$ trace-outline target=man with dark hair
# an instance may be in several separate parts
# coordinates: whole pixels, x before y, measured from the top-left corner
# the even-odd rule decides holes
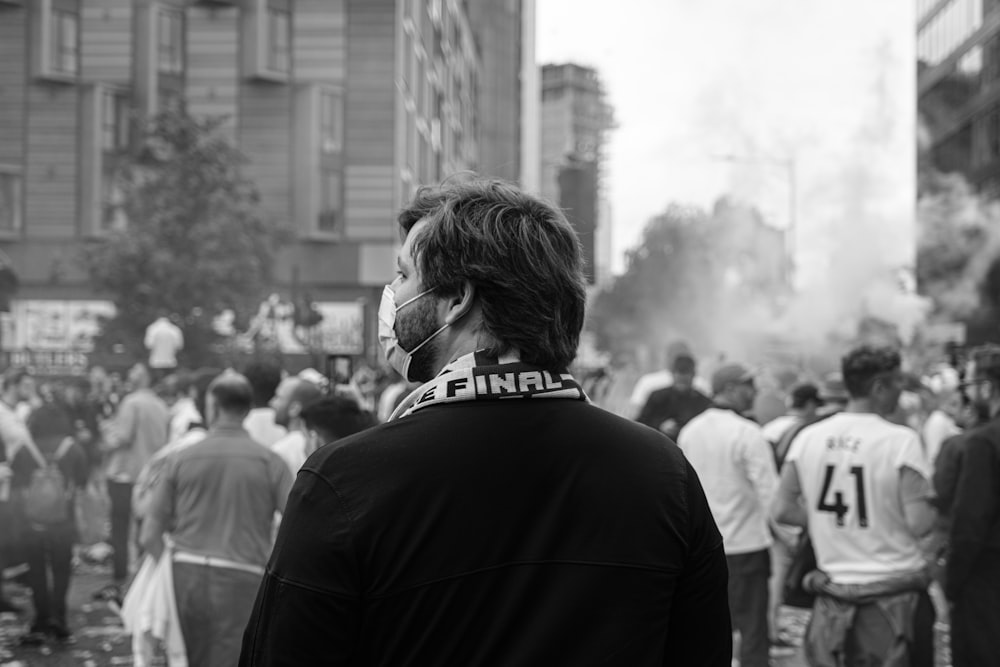
[[[752,407],[756,394],[755,379],[750,370],[741,364],[731,363],[718,368],[711,378],[715,404],[691,420],[680,433],[678,444],[702,480],[712,513],[722,533],[729,573],[728,597],[734,627],[740,631],[740,663],[742,667],[767,667],[769,658],[768,628],[770,553],[772,538],[768,525],[768,514],[777,484],[777,476],[771,450],[757,424],[744,416]]]
[[[287,435],[287,429],[275,422],[275,411],[270,404],[282,379],[281,367],[275,362],[268,360],[258,360],[248,364],[244,371],[244,375],[251,385],[253,393],[253,405],[244,422],[244,427],[250,436],[266,447],[270,447]]]
[[[275,416],[275,421],[278,425],[287,429],[288,433],[271,447],[286,463],[294,477],[311,452],[304,423],[300,417],[302,410],[322,397],[322,391],[315,383],[292,375],[281,382],[271,403]]]
[[[299,416],[303,423],[307,438],[307,456],[321,446],[331,443],[377,425],[378,421],[372,413],[363,409],[354,398],[333,395],[314,402],[302,409]]]
[[[890,423],[885,417],[895,411],[903,385],[900,355],[890,348],[861,346],[848,353],[842,360],[843,383],[850,398],[846,409],[803,429],[793,441],[784,464],[773,518],[782,523],[807,527],[815,552],[819,572],[807,577],[807,587],[818,594],[806,638],[806,652],[812,664],[831,664],[836,655],[853,665],[856,660],[876,660],[880,664],[909,664],[917,667],[933,665],[933,607],[926,588],[930,581],[919,540],[933,529],[934,513],[931,505],[930,470],[917,435],[912,429]]]
[[[693,386],[696,373],[696,360],[688,354],[677,354],[671,368],[673,382],[670,386],[657,390],[652,393],[636,419],[638,422],[659,430],[675,441],[679,432],[689,421],[711,406],[712,401]]]
[[[819,394],[819,388],[814,384],[808,382],[795,385],[789,392],[786,400],[787,410],[786,414],[778,417],[762,425],[763,434],[773,448],[791,428],[814,420],[818,411],[824,404]]]
[[[155,558],[172,557],[175,597],[188,660],[191,667],[235,664],[239,656],[240,641],[271,545],[271,528],[275,514],[283,511],[292,480],[291,473],[278,455],[251,439],[241,425],[252,405],[252,390],[246,378],[234,372],[225,372],[210,383],[205,409],[210,433],[200,442],[167,457],[160,482],[154,486],[146,520],[142,527],[142,546]],[[171,535],[173,548],[165,551],[164,532]]]
[[[951,644],[953,664],[958,667],[994,664],[1000,652],[1000,422],[996,419],[1000,411],[1000,346],[989,345],[973,350],[968,374],[968,395],[977,412],[988,416],[989,420],[963,436],[953,499],[950,508],[950,551],[946,565],[945,594],[952,603],[951,624]]]
[[[574,357],[584,319],[585,294],[579,241],[563,215],[549,204],[497,180],[421,189],[399,218],[403,233],[396,278],[384,291],[379,313],[379,337],[390,364],[405,378],[425,383],[397,408],[390,421],[318,450],[300,470],[244,640],[240,665],[383,664],[529,665],[622,664],[730,665],[731,645],[723,549],[697,476],[676,447],[661,434],[590,405],[568,368]]]

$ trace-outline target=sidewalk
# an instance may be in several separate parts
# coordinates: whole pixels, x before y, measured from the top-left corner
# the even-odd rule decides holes
[[[124,634],[120,620],[105,602],[95,602],[90,597],[110,581],[110,567],[80,564],[75,567],[69,593],[69,624],[75,638],[73,644],[54,644],[38,647],[18,647],[19,638],[27,632],[31,619],[31,598],[29,589],[16,583],[6,582],[4,590],[10,600],[26,610],[21,614],[0,614],[0,667],[96,667],[132,665],[130,637]]]

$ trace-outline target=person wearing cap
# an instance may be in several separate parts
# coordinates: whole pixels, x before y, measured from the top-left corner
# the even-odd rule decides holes
[[[1000,653],[1000,419],[1000,346],[990,345],[973,350],[969,369],[967,390],[970,400],[977,410],[989,417],[988,421],[967,432],[962,441],[958,477],[950,510],[950,551],[945,568],[945,595],[951,603],[951,645],[953,665],[959,667],[995,664]]]
[[[769,660],[769,633],[768,620],[769,600],[770,550],[773,540],[769,527],[768,513],[778,481],[772,450],[759,425],[743,416],[752,406],[756,393],[753,374],[743,365],[732,363],[721,366],[712,376],[714,405],[692,419],[680,432],[678,444],[702,480],[711,510],[722,534],[729,574],[728,594],[733,625],[740,633],[740,664],[744,667],[767,667]]]
[[[215,378],[208,387],[204,412],[210,430],[204,439],[167,457],[148,504],[147,514],[140,531],[142,547],[155,559],[171,558],[176,609],[190,667],[212,667],[237,664],[241,639],[271,546],[273,517],[283,512],[293,477],[284,461],[272,451],[252,438],[242,426],[254,400],[251,385],[245,377],[230,371]]]
[[[842,359],[842,376],[850,400],[845,410],[802,429],[787,454],[773,516],[777,522],[808,528],[819,571],[806,576],[806,588],[817,594],[804,645],[811,664],[838,664],[838,660],[929,667],[933,664],[933,636],[934,608],[927,591],[930,578],[920,541],[933,528],[935,516],[931,503],[930,469],[915,431],[887,420],[896,409],[903,384],[900,355],[893,349],[863,345],[852,350]]]
[[[401,238],[395,279],[384,289],[378,314],[380,342],[390,365],[405,379],[422,383],[393,412],[389,421],[318,449],[299,470],[244,640],[240,666],[362,665],[689,665],[729,667],[733,655],[722,542],[697,476],[678,448],[663,434],[594,406],[569,370],[577,352],[587,301],[578,239],[561,210],[501,180],[474,180],[421,188],[399,215]]]
[[[679,432],[690,420],[712,405],[712,401],[693,386],[696,373],[696,361],[691,355],[681,353],[676,356],[671,369],[674,381],[671,385],[653,392],[635,420],[660,431],[672,439],[676,439]]]

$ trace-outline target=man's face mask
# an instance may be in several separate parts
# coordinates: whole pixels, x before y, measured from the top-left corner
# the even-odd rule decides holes
[[[428,289],[397,306],[395,302],[395,294],[391,285],[386,285],[383,291],[378,313],[378,336],[380,344],[386,356],[388,363],[408,381],[415,381],[409,375],[410,366],[415,353],[450,325],[447,323],[435,331],[409,351],[404,350],[400,345],[395,328],[398,312],[432,291]]]

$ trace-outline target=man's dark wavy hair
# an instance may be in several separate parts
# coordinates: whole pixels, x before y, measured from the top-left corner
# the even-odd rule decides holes
[[[849,395],[853,398],[864,398],[870,394],[874,381],[881,375],[895,371],[901,367],[901,358],[898,351],[890,347],[879,347],[867,345],[862,345],[851,350],[842,360],[842,373],[845,387]]]
[[[486,352],[498,355],[517,349],[525,363],[565,370],[575,357],[584,318],[586,301],[580,241],[562,212],[538,198],[525,193],[513,185],[493,178],[421,188],[408,206],[398,215],[404,238],[418,221],[426,218],[430,223],[410,245],[424,285],[439,294],[455,294],[466,280],[473,285],[483,314],[483,329],[497,341],[498,348]]]
[[[990,343],[973,348],[970,352],[970,359],[975,365],[975,373],[996,383],[1000,384],[1000,346]]]

